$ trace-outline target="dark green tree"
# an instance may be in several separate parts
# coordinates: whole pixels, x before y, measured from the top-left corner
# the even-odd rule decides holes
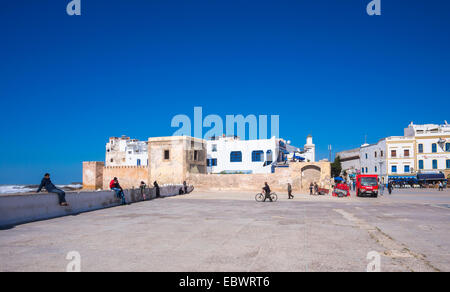
[[[339,156],[337,156],[334,161],[335,162],[331,163],[331,173],[332,177],[335,177],[340,176],[342,169],[341,160]]]

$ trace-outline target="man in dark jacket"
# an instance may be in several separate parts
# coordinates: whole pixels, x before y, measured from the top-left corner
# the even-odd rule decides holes
[[[188,187],[186,181],[183,181],[183,184],[184,194],[187,194],[188,192]]]
[[[267,182],[265,182],[265,186],[262,189],[263,193],[265,193],[265,196],[263,202],[265,202],[267,198],[268,199],[269,199],[272,203],[273,201],[270,195],[271,194],[271,190]]]
[[[388,190],[389,194],[392,194],[393,187],[393,183],[390,181],[388,184]]]
[[[288,199],[293,199],[294,197],[292,194],[292,187],[290,183],[288,183]]]
[[[157,182],[155,181],[153,185],[154,185],[155,190],[156,194],[156,198],[159,198],[160,196],[160,188]]]
[[[44,176],[38,189],[37,192],[38,193],[44,188],[46,189],[48,193],[56,193],[58,196],[59,200],[59,204],[62,206],[68,206],[68,205],[65,199],[65,193],[64,191],[57,188],[56,187],[51,181],[50,178],[50,174],[46,173]]]

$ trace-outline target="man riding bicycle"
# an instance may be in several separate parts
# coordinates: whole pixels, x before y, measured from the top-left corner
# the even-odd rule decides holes
[[[265,186],[262,188],[263,192],[265,195],[263,202],[265,202],[267,198],[268,199],[272,202],[273,202],[273,201],[270,195],[271,193],[270,187],[269,186],[267,182],[265,182]]]

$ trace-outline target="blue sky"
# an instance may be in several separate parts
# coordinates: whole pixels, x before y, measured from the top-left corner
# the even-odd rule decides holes
[[[176,129],[170,127],[171,118],[179,113],[193,116],[193,106],[202,106],[204,115],[213,114],[280,115],[280,136],[287,138],[295,145],[302,146],[308,134],[313,134],[319,159],[328,157],[327,145],[332,144],[335,151],[356,147],[363,143],[365,133],[370,143],[388,135],[400,135],[411,120],[417,123],[443,123],[444,119],[450,120],[450,1],[426,0],[382,0],[382,16],[368,16],[365,11],[369,0],[298,0],[292,1],[238,0],[126,0],[82,0],[82,16],[68,16],[65,11],[68,0],[44,0],[36,1],[17,0],[1,2],[0,10],[0,104],[2,108],[0,146],[0,184],[37,183],[44,172],[51,172],[56,183],[81,182],[81,162],[87,160],[103,161],[107,137],[125,134],[135,138],[171,135]]]

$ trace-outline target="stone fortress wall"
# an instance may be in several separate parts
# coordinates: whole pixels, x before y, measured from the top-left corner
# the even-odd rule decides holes
[[[148,147],[149,166],[143,166],[105,167],[103,162],[83,162],[83,189],[109,189],[109,183],[116,176],[124,189],[138,188],[142,180],[149,186],[152,186],[155,180],[160,185],[181,184],[185,181],[197,189],[206,190],[238,190],[259,191],[266,181],[274,191],[285,191],[290,182],[294,191],[307,191],[311,182],[317,182],[320,187],[331,188],[331,164],[327,162],[291,162],[288,167],[276,167],[274,173],[264,174],[206,174],[206,142],[200,139],[182,136],[183,137],[161,137],[149,139]]]

